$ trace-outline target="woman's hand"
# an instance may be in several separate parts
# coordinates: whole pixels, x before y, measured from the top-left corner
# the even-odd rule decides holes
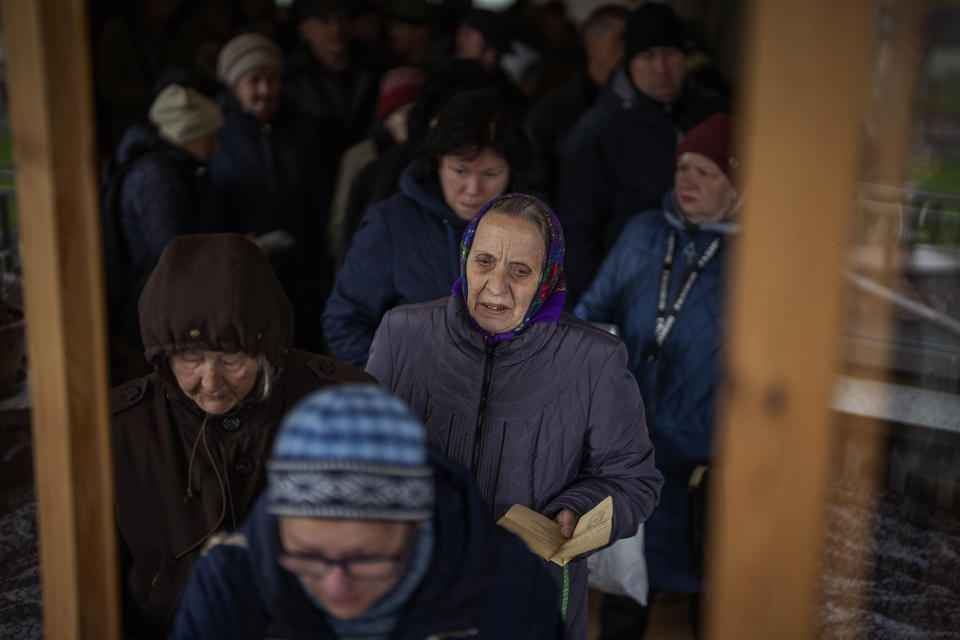
[[[563,509],[555,516],[554,520],[560,525],[560,532],[565,538],[569,538],[572,536],[579,519],[574,513],[567,509]]]

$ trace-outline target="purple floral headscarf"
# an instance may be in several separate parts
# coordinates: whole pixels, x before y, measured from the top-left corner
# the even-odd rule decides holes
[[[471,221],[465,231],[460,246],[460,276],[453,285],[452,294],[460,300],[475,329],[483,335],[485,342],[489,344],[511,339],[520,333],[530,324],[541,322],[557,322],[563,309],[566,295],[566,286],[563,265],[565,246],[562,228],[555,214],[544,202],[530,195],[519,193],[512,193],[499,196],[485,205]],[[525,315],[518,326],[507,332],[494,333],[480,327],[470,314],[467,302],[467,282],[466,273],[467,257],[472,246],[478,224],[485,214],[503,201],[512,198],[519,198],[528,200],[540,206],[547,214],[546,218],[550,237],[550,242],[545,264],[537,291]]]

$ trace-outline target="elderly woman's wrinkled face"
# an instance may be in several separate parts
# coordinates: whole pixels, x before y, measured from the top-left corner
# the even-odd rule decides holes
[[[510,180],[510,170],[507,161],[495,151],[485,148],[479,154],[471,153],[458,155],[446,154],[439,158],[438,176],[445,202],[460,219],[471,220],[486,203],[503,194]]]
[[[222,414],[231,410],[250,393],[256,381],[259,367],[257,359],[244,353],[227,353],[220,351],[190,351],[170,356],[169,364],[180,388],[200,409],[209,414]]]
[[[408,564],[410,543],[414,532],[413,524],[406,522],[391,522],[284,517],[278,519],[278,532],[284,553],[278,559],[279,564],[297,577],[306,591],[331,615],[341,620],[352,620],[361,616],[397,584]]]
[[[738,194],[729,179],[714,162],[705,156],[690,151],[682,154],[678,160],[675,176],[675,191],[678,204],[690,223],[697,224],[720,221],[730,210]]]
[[[525,315],[537,291],[546,257],[544,235],[533,222],[499,213],[493,209],[483,217],[478,226],[467,260],[466,270],[467,286],[467,304],[470,314],[483,329],[496,333],[507,332],[518,326]]]
[[[232,89],[232,94],[244,112],[255,117],[262,122],[266,122],[270,120],[278,108],[281,85],[280,70],[270,67],[259,67],[251,70],[244,74],[234,85]]]

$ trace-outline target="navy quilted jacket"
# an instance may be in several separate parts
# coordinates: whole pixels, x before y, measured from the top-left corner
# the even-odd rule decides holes
[[[283,105],[270,123],[264,124],[242,111],[237,102],[227,93],[223,92],[217,98],[226,119],[220,134],[220,149],[214,153],[210,163],[210,181],[228,207],[232,230],[242,234],[250,232],[261,234],[278,229],[287,229],[298,242],[315,251],[319,248],[332,189],[333,164],[323,156],[335,150],[314,122],[288,105]]]
[[[437,455],[430,454],[437,478],[434,557],[424,581],[401,611],[391,638],[397,640],[441,639],[446,638],[545,640],[563,638],[556,589],[541,561],[519,539],[492,523],[480,501],[469,473]],[[337,640],[322,611],[313,605],[295,577],[277,566],[278,543],[275,518],[266,513],[262,498],[241,530],[246,546],[225,543],[211,549],[195,568],[170,638],[177,640],[255,639],[259,638]]]
[[[709,458],[712,450],[712,429],[722,336],[725,242],[697,279],[666,341],[661,364],[648,359],[655,324],[662,269],[670,231],[677,230],[677,245],[668,288],[668,305],[674,301],[690,260],[695,262],[716,235],[728,236],[736,227],[728,222],[701,226],[700,231],[690,232],[679,219],[671,190],[663,199],[663,210],[650,210],[634,215],[604,261],[594,281],[575,308],[575,314],[587,320],[616,324],[629,352],[628,366],[636,379],[648,411],[651,438],[657,451],[657,465],[666,477],[660,505],[645,527],[647,558],[652,590],[699,591],[700,585],[690,549],[686,493],[689,474],[698,463]]]
[[[127,130],[118,146],[116,159],[118,167],[130,167],[123,176],[119,202],[120,229],[131,260],[133,291],[127,300],[134,308],[145,283],[167,243],[176,236],[196,233],[226,231],[222,206],[209,185],[206,166],[193,158],[182,149],[162,140],[150,127],[134,126]]]
[[[343,265],[336,275],[333,292],[328,300],[323,317],[324,332],[332,353],[339,359],[361,367],[365,362],[376,329],[385,312],[398,305],[428,301],[447,296],[459,274],[459,242],[468,222],[458,218],[443,199],[437,179],[427,174],[415,162],[401,174],[398,193],[370,207],[353,239]]]

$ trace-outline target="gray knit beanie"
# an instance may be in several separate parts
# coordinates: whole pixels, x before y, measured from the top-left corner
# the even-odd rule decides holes
[[[218,105],[198,91],[172,83],[162,90],[154,100],[149,110],[149,119],[158,129],[160,136],[177,146],[213,133],[220,129],[224,121],[222,112]]]
[[[278,70],[282,70],[283,58],[282,51],[270,38],[258,33],[247,33],[236,36],[225,44],[220,51],[217,58],[216,71],[217,78],[227,87],[231,88],[248,72],[254,69],[265,67]]]

